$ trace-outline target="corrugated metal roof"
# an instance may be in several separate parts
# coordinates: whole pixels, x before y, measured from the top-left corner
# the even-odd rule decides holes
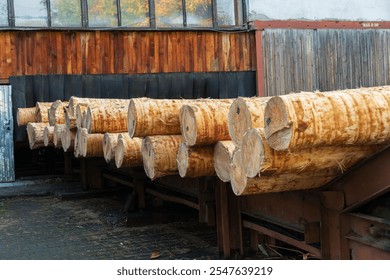
[[[11,86],[0,86],[0,182],[9,182],[15,180],[14,169],[14,155],[13,132],[13,126],[12,103],[12,91]]]

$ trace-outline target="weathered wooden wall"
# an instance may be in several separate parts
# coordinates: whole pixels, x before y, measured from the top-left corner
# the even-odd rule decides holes
[[[373,29],[367,30],[353,29],[267,29],[262,32],[262,50],[264,70],[264,95],[270,96],[302,91],[313,91],[318,90],[322,91],[383,85],[390,84],[390,29]]]
[[[173,72],[203,72],[226,71],[242,71],[255,70],[255,45],[254,32],[245,32],[235,33],[203,31],[74,31],[33,31],[0,31],[0,79],[7,79],[11,76],[46,74],[119,74]]]

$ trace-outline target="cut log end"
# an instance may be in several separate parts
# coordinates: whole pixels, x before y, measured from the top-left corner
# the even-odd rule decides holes
[[[251,129],[246,132],[242,141],[241,150],[243,165],[244,170],[247,177],[252,178],[258,175],[260,171],[260,167],[264,160],[264,146],[262,138],[260,133],[262,133],[260,129]]]
[[[48,123],[28,123],[26,127],[29,143],[30,149],[36,149],[44,147],[44,130],[47,125],[48,127]]]
[[[247,186],[247,179],[243,165],[241,149],[237,149],[233,152],[232,159],[230,166],[230,174],[231,184],[233,192],[237,195],[242,195],[244,192]]]
[[[155,167],[155,153],[154,149],[153,144],[150,137],[145,137],[142,142],[142,152],[143,164],[145,172],[148,177],[153,180],[156,176]]]
[[[193,106],[189,105],[183,105],[180,110],[180,127],[181,133],[187,145],[192,146],[196,144],[197,136],[197,126],[195,114]]]
[[[125,146],[124,139],[118,139],[118,141],[115,150],[115,156],[114,158],[116,167],[119,168],[121,168],[122,167],[123,159],[125,152]]]
[[[46,126],[44,130],[44,146],[52,146],[54,145],[53,140],[54,130],[54,126]]]
[[[61,135],[66,132],[66,125],[64,124],[56,124],[54,127],[53,140],[54,146],[57,147],[62,147],[61,139]]]
[[[135,121],[137,120],[136,113],[137,115],[136,106],[134,100],[131,100],[129,104],[128,111],[128,130],[130,137],[134,137],[136,129],[137,122]]]
[[[177,158],[177,163],[179,174],[182,178],[186,177],[188,166],[188,159],[189,157],[188,152],[188,148],[186,144],[185,143],[181,143],[179,147]]]
[[[237,146],[241,146],[243,136],[247,130],[251,128],[251,116],[249,111],[247,107],[245,99],[239,96],[232,104],[229,110],[228,117],[228,127],[230,136],[233,141]]]
[[[231,141],[220,141],[215,144],[213,158],[215,171],[220,180],[224,182],[230,182],[230,164],[232,157],[233,152],[235,149],[235,144]]]
[[[277,96],[270,99],[267,104],[265,109],[264,116],[264,123],[265,127],[264,129],[265,137],[270,147],[276,150],[287,150],[289,146],[291,139],[293,131],[293,127],[291,123],[288,118],[288,114],[286,106],[282,98]]]

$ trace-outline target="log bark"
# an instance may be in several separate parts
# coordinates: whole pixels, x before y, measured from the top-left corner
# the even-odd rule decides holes
[[[181,133],[188,146],[201,145],[207,145],[214,144],[219,141],[230,140],[230,137],[228,127],[228,113],[233,100],[214,100],[214,102],[199,103],[191,105],[183,105],[180,110],[180,125]]]
[[[183,140],[182,136],[178,135],[163,135],[159,136],[148,136],[143,139],[142,144],[142,150],[143,164],[146,174],[149,178],[153,180],[157,178],[165,176],[170,175],[178,174],[178,171],[176,159],[179,147],[180,144]]]
[[[35,113],[35,122],[47,123],[49,122],[48,111],[50,108],[52,104],[52,102],[36,102]]]
[[[48,127],[48,123],[30,123],[32,122],[28,123],[26,127],[29,143],[30,149],[36,149],[44,147],[44,130],[47,125]]]
[[[117,168],[134,167],[138,167],[143,166],[142,155],[142,138],[136,137],[130,138],[129,133],[125,133],[120,136],[119,135],[117,145],[115,151],[115,163]]]
[[[384,148],[384,145],[355,145],[333,146],[322,146],[305,148],[286,151],[277,151],[269,147],[268,143],[265,141],[264,134],[262,129],[250,129],[244,136],[241,148],[243,163],[243,168],[247,177],[252,178],[258,175],[262,176],[266,174],[285,173],[301,173],[299,172],[313,173],[325,171],[329,171],[336,176],[341,174],[360,161],[366,159]]]
[[[291,173],[282,173],[260,176],[262,177],[248,178],[246,177],[242,162],[241,151],[242,150],[238,149],[234,151],[232,161],[230,167],[231,184],[233,191],[236,195],[249,195],[265,193],[278,192],[297,190],[301,190],[318,188],[329,182],[337,176],[328,171],[322,171],[314,173],[313,172]]]
[[[239,97],[234,101],[229,109],[228,118],[228,124],[229,134],[231,138],[237,147],[241,147],[242,140],[246,131],[252,128],[264,128],[264,111],[267,101],[271,98],[267,97],[255,97],[247,98]]]
[[[66,101],[56,100],[55,103],[54,101],[48,111],[48,118],[50,126],[53,126],[57,124],[65,124],[65,107],[68,106],[68,102]]]
[[[68,129],[68,127],[67,126],[64,133],[62,133],[61,138],[62,147],[65,153],[66,152],[74,152],[74,148],[75,144],[74,144],[76,136],[77,129],[76,128]]]
[[[80,135],[79,144],[79,151],[82,157],[102,157],[104,156],[103,151],[103,144],[102,146],[104,134],[97,133],[93,134],[88,134],[87,130],[86,129],[82,129],[82,131]]]
[[[54,132],[54,126],[51,126],[49,125],[44,128],[44,145],[45,147],[50,146],[54,146],[53,140]]]
[[[32,107],[28,108],[18,108],[17,111],[17,125],[20,126],[26,125],[31,122],[35,122],[36,118],[35,111],[36,113],[36,107]]]
[[[115,157],[115,149],[117,145],[119,135],[123,134],[121,133],[108,133],[108,132],[104,134],[103,141],[103,149],[104,157],[107,163],[108,163],[114,159]]]
[[[64,110],[65,123],[67,127],[67,129],[73,129],[77,127],[76,122],[76,117],[72,115],[71,114],[68,107],[65,107]]]
[[[227,141],[220,141],[215,144],[214,148],[214,152],[213,156],[214,166],[217,176],[219,177],[221,181],[226,182],[230,182],[230,163],[232,159],[233,151],[234,151],[236,147],[233,141],[229,140]]]
[[[117,132],[128,132],[127,117],[130,99],[120,104],[112,104],[100,105],[96,106],[92,105],[88,106],[87,110],[86,119],[86,127],[89,133],[94,133]]]
[[[215,172],[213,158],[214,146],[202,146],[188,147],[185,143],[181,143],[178,150],[177,159],[177,164],[180,177],[189,177],[196,178],[194,177],[214,176]]]
[[[265,111],[265,136],[271,148],[278,150],[294,149],[313,146],[326,145],[378,144],[389,141],[390,137],[390,95],[390,86],[354,89],[312,94],[303,93],[272,97],[268,102]]]
[[[66,132],[66,125],[64,124],[56,124],[54,127],[53,139],[53,143],[55,147],[59,148],[62,147],[61,139],[61,135]]]

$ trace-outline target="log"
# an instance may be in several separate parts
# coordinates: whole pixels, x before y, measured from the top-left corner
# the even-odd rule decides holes
[[[84,128],[77,128],[76,133],[76,135],[74,139],[74,155],[77,159],[78,158],[82,157],[82,152],[80,151],[81,145],[80,146],[82,135],[83,134],[87,134],[87,130]]]
[[[318,188],[329,182],[337,176],[328,171],[295,173],[282,173],[265,175],[260,177],[250,178],[246,177],[242,162],[241,151],[240,149],[235,149],[230,167],[231,184],[233,192],[237,195],[249,195],[265,193],[278,192],[297,190],[301,190]]]
[[[30,122],[35,122],[36,117],[35,116],[36,107],[31,107],[29,108],[18,108],[17,111],[17,125],[20,126],[26,125]]]
[[[65,107],[64,110],[65,123],[67,127],[69,130],[77,127],[76,122],[76,117],[72,115],[71,114],[68,107]]]
[[[227,141],[220,141],[215,144],[214,148],[214,152],[213,156],[214,166],[217,176],[219,177],[221,181],[226,182],[230,182],[230,163],[232,159],[233,151],[234,151],[236,147],[233,141],[229,140]]]
[[[62,147],[61,139],[61,135],[66,132],[66,124],[56,124],[54,127],[53,139],[53,143],[55,147],[59,148]]]
[[[48,111],[48,119],[50,126],[54,126],[56,124],[65,124],[65,113],[64,108],[69,105],[67,101],[56,100],[55,103],[54,101]]]
[[[178,170],[176,161],[179,145],[183,140],[182,136],[178,135],[162,135],[160,136],[148,136],[143,139],[142,144],[142,152],[143,164],[146,174],[149,178],[153,180],[160,177],[177,174]]]
[[[48,123],[30,123],[32,122],[28,123],[26,127],[28,138],[30,149],[36,149],[44,147],[44,130],[47,125],[48,127]]]
[[[85,125],[83,126],[83,122],[88,106],[88,105],[79,103],[76,107],[76,111],[75,115],[76,119],[76,125],[79,129],[81,127],[85,127]]]
[[[104,134],[103,141],[103,149],[104,157],[107,163],[114,159],[115,155],[115,149],[117,145],[119,135],[123,134],[121,133],[108,133],[108,132]]]
[[[242,140],[246,131],[252,128],[264,128],[264,111],[267,101],[271,98],[267,97],[254,97],[248,98],[238,97],[232,104],[229,109],[228,118],[228,124],[229,134],[231,138],[237,147],[241,147]]]
[[[119,99],[99,98],[87,98],[72,96],[69,100],[69,108],[71,115],[75,116],[76,114],[76,108],[78,104],[81,104],[85,106],[97,104],[102,104],[100,105],[108,104],[112,104],[117,103],[115,104],[120,104],[124,102],[127,102],[128,99]]]
[[[35,113],[35,122],[40,123],[38,122],[44,123],[48,123],[49,121],[48,115],[48,111],[50,108],[52,104],[52,102],[36,102]]]
[[[69,129],[67,126],[63,134],[62,132],[61,139],[62,147],[65,153],[66,152],[72,152],[74,151],[75,141],[77,129],[75,128]]]
[[[137,137],[131,138],[128,133],[119,135],[117,145],[115,149],[115,163],[117,168],[134,167],[138,167],[143,166],[142,155],[142,138]]]
[[[390,141],[390,133],[390,86],[344,90],[312,94],[300,93],[272,97],[268,102],[265,109],[265,137],[270,147],[276,150],[294,149],[313,146],[328,145],[377,144]]]
[[[384,148],[384,145],[355,145],[333,146],[323,146],[313,147],[284,151],[276,151],[269,147],[264,137],[264,133],[262,129],[250,129],[245,135],[242,142],[241,151],[243,163],[243,168],[246,176],[252,178],[258,175],[262,176],[265,174],[310,172],[314,173],[325,170],[329,171],[336,176],[341,174],[360,161],[369,157]]]
[[[228,127],[228,113],[233,100],[216,100],[213,102],[208,102],[189,105],[184,105],[181,107],[179,116],[181,133],[188,146],[201,145],[207,145],[214,144],[219,141],[230,140],[230,137]]]
[[[54,146],[53,140],[54,132],[54,126],[51,126],[49,125],[44,128],[44,145],[45,147],[50,146]]]
[[[88,106],[86,116],[86,124],[85,128],[87,128],[89,133],[94,133],[117,132],[128,132],[128,119],[127,117],[129,104],[130,100],[127,101],[120,104],[116,104],[96,105],[98,106],[92,105]]]
[[[97,133],[93,134],[89,134],[86,129],[81,129],[81,132],[78,145],[79,147],[79,152],[81,156],[86,158],[93,157],[102,157],[104,156],[103,151],[103,145],[102,145],[104,134]]]
[[[179,174],[182,178],[188,177],[192,178],[199,177],[210,176],[214,176],[215,172],[213,158],[214,146],[200,146],[190,147],[184,143],[180,143],[177,158],[177,163]]]

